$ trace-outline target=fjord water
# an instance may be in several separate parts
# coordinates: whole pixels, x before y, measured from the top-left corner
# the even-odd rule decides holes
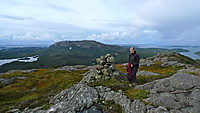
[[[156,45],[142,44],[141,45],[139,44],[135,46],[139,47],[137,48],[156,48],[171,49],[182,49],[189,50],[189,52],[178,52],[181,54],[189,57],[193,59],[200,59],[200,55],[195,54],[195,52],[199,52],[200,50],[200,46],[160,46]]]
[[[195,54],[195,52],[199,52],[200,51],[200,47],[196,46],[198,47],[183,47],[183,49],[186,49],[190,51],[191,52],[180,52],[180,54],[187,56],[193,59],[200,59],[200,55]]]
[[[198,46],[190,46],[180,47],[170,46],[168,47],[164,47],[167,49],[173,49],[177,48],[189,50],[189,52],[178,52],[181,54],[189,57],[193,59],[200,59],[200,55],[195,54],[195,52],[199,52],[200,51],[200,47]]]
[[[30,57],[26,57],[30,59],[27,59],[16,58],[12,59],[0,59],[0,66],[4,64],[9,63],[16,61],[21,62],[33,62],[37,61],[39,57],[32,56]]]

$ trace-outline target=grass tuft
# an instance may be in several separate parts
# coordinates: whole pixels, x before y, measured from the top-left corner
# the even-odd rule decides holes
[[[125,90],[126,95],[129,99],[133,100],[137,100],[135,99],[140,100],[141,100],[141,101],[146,98],[147,98],[147,95],[151,93],[150,92],[142,90],[131,88],[127,88],[129,89]]]

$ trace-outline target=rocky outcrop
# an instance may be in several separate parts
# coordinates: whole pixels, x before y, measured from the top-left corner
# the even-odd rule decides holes
[[[81,83],[76,84],[72,87],[63,91],[52,98],[49,103],[53,103],[53,104],[50,108],[46,110],[42,110],[42,106],[34,109],[27,109],[22,112],[27,113],[35,113],[33,112],[42,113],[52,113],[56,112],[65,113],[72,113],[84,111],[86,112],[88,110],[83,110],[89,108],[89,110],[95,108],[95,104],[97,104],[98,100],[102,100],[107,101],[111,100],[115,102],[115,104],[122,106],[122,111],[126,113],[145,113],[147,112],[149,108],[155,108],[152,106],[146,105],[142,102],[138,100],[131,101],[128,97],[124,95],[123,91],[115,92],[113,91],[109,88],[101,86],[91,87],[86,84],[91,81],[94,76],[98,73],[94,73],[97,71],[96,68],[91,68],[91,70],[90,71],[86,73],[85,77],[79,82]],[[18,111],[14,109],[10,111]]]
[[[96,87],[96,88],[99,94],[101,99],[109,100],[113,100],[116,104],[118,104],[122,106],[123,110],[124,113],[145,113],[147,110],[147,106],[145,104],[138,100],[134,100],[133,102],[124,95],[122,93],[118,92],[111,91],[111,89],[105,87],[100,86]]]
[[[185,69],[181,69],[176,72],[180,73],[190,73],[200,76],[200,69],[199,68],[189,67]]]
[[[192,75],[192,74],[181,73],[177,73],[170,77],[158,80],[156,80],[152,82],[142,85],[137,86],[136,88],[141,89],[147,90],[153,93],[169,92],[185,90],[190,90],[191,88],[195,88],[196,86],[196,88],[200,87],[200,77]]]
[[[39,70],[37,69],[32,69],[28,70],[11,70],[7,72],[4,73],[0,73],[0,75],[13,73],[16,72],[31,73],[29,72],[33,72]]]
[[[122,106],[122,111],[125,113],[182,113],[189,113],[187,112],[198,113],[200,110],[200,77],[190,74],[182,73],[178,73],[170,77],[158,80],[142,85],[137,86],[134,88],[141,89],[152,92],[147,99],[144,99],[145,102],[151,105],[145,104],[139,100],[132,101],[125,95],[123,91],[116,92],[106,87],[101,86],[91,87],[86,84],[90,81],[93,79],[90,79],[98,73],[95,73],[96,68],[92,68],[85,76],[79,84],[76,84],[72,87],[68,89],[64,90],[51,99],[50,103],[54,104],[47,110],[42,110],[42,107],[37,108],[32,110],[27,110],[23,112],[29,113],[38,112],[38,113],[55,112],[69,112],[73,113],[82,111],[85,112],[92,109],[96,110],[95,104],[97,104],[98,100],[102,100],[106,101],[111,100],[115,102],[115,104]],[[89,79],[89,81],[86,80]]]
[[[41,110],[41,108],[39,109],[25,110],[24,113],[35,113],[33,112],[42,113],[48,113],[52,112],[61,113],[76,113],[76,112],[84,110],[85,108],[89,108],[91,106],[95,103],[97,103],[98,98],[98,94],[96,90],[94,88],[90,87],[85,84],[84,84],[78,83],[80,84],[76,84],[72,87],[68,89],[64,90],[60,93],[55,96],[55,97],[50,100],[50,104],[51,103],[55,104],[53,105],[47,110]]]
[[[66,66],[55,69],[55,71],[58,70],[62,70],[71,71],[82,70],[86,68],[88,68],[84,65],[77,65],[75,66]]]
[[[142,85],[136,86],[137,89],[142,89],[148,91],[152,92],[151,93],[148,98],[143,101],[145,101],[158,107],[158,106],[162,106],[166,108],[167,110],[172,111],[182,112],[186,113],[189,112],[196,113],[200,112],[200,99],[199,101],[200,95],[200,77],[191,74],[181,73],[177,73],[170,77],[158,80]]]
[[[14,81],[14,79],[10,79],[0,78],[0,87],[6,85],[12,84]]]
[[[140,62],[140,66],[146,66],[159,65],[163,67],[170,66],[188,67],[190,67],[192,65],[199,65],[199,63],[192,59],[182,55],[181,54],[172,52],[173,53],[168,53],[156,55],[152,57],[150,57],[146,59],[141,59]]]
[[[54,105],[47,111],[49,112],[53,111],[54,112],[72,112],[81,111],[85,108],[87,108],[91,106],[95,102],[97,102],[98,98],[98,94],[95,89],[84,84],[77,84],[72,87],[68,89],[64,90],[59,94],[55,96],[55,97],[50,100],[50,103],[54,103]]]

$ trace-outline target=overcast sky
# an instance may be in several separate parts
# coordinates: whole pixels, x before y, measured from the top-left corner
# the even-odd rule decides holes
[[[65,40],[96,40],[104,43],[117,44],[150,44],[173,45],[196,45],[200,46],[200,0],[0,0],[0,45],[11,44],[47,43],[52,43]]]

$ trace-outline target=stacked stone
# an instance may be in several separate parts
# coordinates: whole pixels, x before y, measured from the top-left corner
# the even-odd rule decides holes
[[[101,57],[96,59],[96,61],[98,64],[96,68],[97,68],[98,72],[98,74],[110,76],[110,75],[114,75],[119,74],[119,71],[116,70],[116,67],[114,57],[109,54],[104,55],[106,56],[101,56]]]

